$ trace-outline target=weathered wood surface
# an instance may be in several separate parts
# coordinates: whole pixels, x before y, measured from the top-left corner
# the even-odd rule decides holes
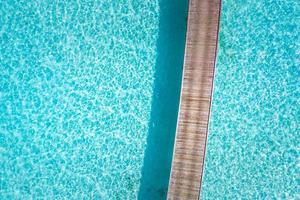
[[[209,115],[211,102],[216,54],[218,35],[220,9],[221,5],[221,0],[190,0],[189,4],[188,23],[188,27],[186,40],[185,59],[181,95],[181,99],[178,120],[175,144],[169,185],[168,196],[168,200],[188,200],[199,199],[205,152]]]

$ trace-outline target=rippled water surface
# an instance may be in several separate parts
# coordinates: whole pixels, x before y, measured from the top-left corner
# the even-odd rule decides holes
[[[296,0],[262,0],[240,1],[224,0],[222,6],[221,27],[213,99],[212,113],[211,117],[201,199],[299,199],[299,187],[300,131],[299,127],[300,121],[300,39],[299,35],[300,25],[300,2]]]
[[[18,1],[10,0],[0,2],[0,161],[0,199],[137,199],[139,193],[141,200],[153,197],[157,199],[165,198],[168,180],[173,139],[165,140],[167,136],[174,137],[184,46],[186,1],[173,2],[166,0],[111,0],[89,1],[56,1],[48,0]],[[170,23],[175,14],[178,19],[175,23]],[[164,117],[159,122],[156,113]],[[166,105],[168,99],[174,100]],[[149,165],[156,166],[155,171]],[[156,105],[155,113],[152,106]],[[157,152],[162,151],[161,157]],[[147,158],[153,154],[154,158]]]

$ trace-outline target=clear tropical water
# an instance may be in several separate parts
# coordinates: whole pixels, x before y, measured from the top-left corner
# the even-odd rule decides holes
[[[127,0],[69,1],[36,0],[28,1],[9,0],[0,2],[0,182],[0,199],[160,199],[165,198],[168,182],[172,150],[176,123],[185,38],[187,1],[153,0]]]
[[[201,199],[299,199],[300,173],[299,169],[300,153],[300,68],[300,38],[299,34],[300,26],[300,1],[294,0],[259,0],[243,1],[223,0],[218,54],[214,87],[213,101],[203,182],[201,195]]]

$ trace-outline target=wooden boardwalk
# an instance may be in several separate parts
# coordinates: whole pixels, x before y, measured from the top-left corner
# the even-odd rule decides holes
[[[168,199],[173,200],[190,200],[199,199],[205,152],[209,116],[211,101],[216,53],[218,34],[221,0],[189,0],[188,25],[185,54],[185,59],[181,93],[180,108],[179,112],[176,136],[168,194]]]

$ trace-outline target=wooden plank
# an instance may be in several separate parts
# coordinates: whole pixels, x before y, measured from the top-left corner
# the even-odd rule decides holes
[[[188,27],[186,39],[184,71],[182,81],[181,96],[173,158],[168,194],[168,200],[198,200],[200,191],[204,162],[209,115],[211,103],[212,90],[213,86],[214,68],[216,57],[218,35],[219,19],[221,4],[221,0],[189,0]]]

